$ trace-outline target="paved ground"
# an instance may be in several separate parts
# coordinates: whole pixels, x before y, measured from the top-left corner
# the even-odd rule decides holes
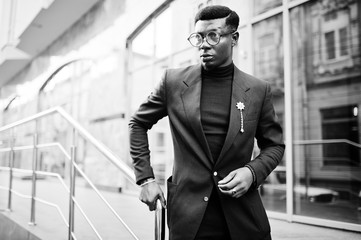
[[[29,226],[28,223],[30,219],[30,200],[14,195],[12,203],[12,212],[3,212],[1,213],[10,218],[31,231],[36,235],[46,240],[63,240],[67,239],[67,230],[66,225],[55,208],[39,203],[36,206],[36,226]],[[133,231],[140,240],[150,240],[154,239],[154,214],[149,212],[147,208],[140,203],[136,195],[132,194],[122,194],[110,192],[104,192],[105,198],[113,205],[117,212]],[[79,187],[76,191],[76,195],[79,202],[84,209],[104,240],[134,239],[125,229],[122,225],[113,215],[101,202],[96,194],[87,188]],[[274,240],[287,240],[291,239],[304,240],[361,240],[361,233],[340,230],[295,223],[289,223],[282,220],[270,219],[272,230],[272,235]],[[37,187],[37,194],[39,198],[57,204],[64,215],[66,220],[68,219],[68,210],[67,206],[69,201],[66,193],[58,182],[54,180],[39,180]],[[78,240],[87,240],[98,239],[77,209],[76,213],[75,232]],[[23,194],[30,194],[30,181],[15,178],[13,186],[15,190]],[[0,189],[0,209],[5,209],[7,206],[7,192]],[[6,186],[7,179],[0,170],[0,186]]]
[[[305,224],[293,223],[289,223],[285,221],[281,220],[270,219],[271,226],[272,230],[272,238],[275,240],[288,240],[292,239],[297,240],[361,240],[361,233],[340,230],[328,228],[314,226]]]

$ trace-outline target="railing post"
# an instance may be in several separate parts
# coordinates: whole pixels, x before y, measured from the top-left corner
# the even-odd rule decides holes
[[[73,144],[71,147],[71,152],[70,171],[70,185],[69,204],[69,223],[68,236],[68,240],[73,240],[74,224],[74,208],[75,188],[75,179],[76,177],[74,164],[76,161],[76,144],[75,146],[76,136],[75,129],[73,129]]]
[[[13,147],[14,149],[14,138],[13,134],[12,134],[10,142],[10,146],[11,150],[9,154],[9,181],[8,198],[8,204],[7,211],[11,211],[12,209],[12,191],[13,175],[13,171],[14,159],[15,153]]]
[[[155,240],[164,240],[165,238],[165,221],[164,223],[165,217],[165,210],[162,206],[160,201],[159,198],[156,202],[155,219]]]
[[[32,183],[31,202],[31,212],[29,225],[36,225],[35,220],[35,206],[36,188],[36,181],[37,177],[36,173],[38,160],[38,151],[37,147],[38,141],[38,135],[36,132],[33,137],[33,150],[32,169]]]

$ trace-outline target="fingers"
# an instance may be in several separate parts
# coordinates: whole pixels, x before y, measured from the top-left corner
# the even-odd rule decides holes
[[[234,177],[236,174],[236,173],[237,172],[233,171],[231,172],[224,178],[218,182],[218,185],[225,185],[231,181]]]
[[[159,199],[160,199],[162,207],[166,209],[166,200],[163,194],[161,194]]]
[[[147,204],[149,208],[150,211],[154,211],[156,208],[156,201],[148,204]]]
[[[238,198],[245,194],[247,192],[246,188],[241,187],[241,188],[238,186],[236,186],[230,189],[226,190],[225,190],[221,188],[218,189],[222,192],[222,193],[231,197]]]
[[[236,174],[236,171],[232,171],[224,178],[218,182],[218,186],[221,191],[221,192],[225,193],[230,194],[232,189],[237,185],[237,182],[235,178]]]
[[[153,201],[146,201],[141,199],[141,201],[147,205],[148,205],[149,210],[152,211],[156,210],[157,208],[157,202],[159,199],[162,207],[162,208],[166,208],[166,201],[164,197],[165,196],[159,196]]]
[[[150,211],[154,211],[156,208],[156,202],[158,198],[157,198],[153,200],[146,199],[140,198],[140,201],[146,204],[148,207]]]
[[[148,205],[150,211],[154,211],[157,207],[157,200],[159,199],[163,208],[166,208],[166,200],[164,196],[163,192],[157,183],[150,183],[142,187],[139,198],[141,202],[146,203],[144,204]]]
[[[222,193],[231,197],[238,198],[245,194],[248,190],[250,186],[248,178],[249,178],[245,172],[243,168],[241,168],[235,170],[228,174],[225,178],[218,182],[218,187],[219,189]]]

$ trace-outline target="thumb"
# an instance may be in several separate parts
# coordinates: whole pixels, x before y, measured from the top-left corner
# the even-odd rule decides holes
[[[233,179],[235,175],[235,171],[233,171],[230,173],[223,179],[218,182],[218,185],[222,185],[226,184]]]

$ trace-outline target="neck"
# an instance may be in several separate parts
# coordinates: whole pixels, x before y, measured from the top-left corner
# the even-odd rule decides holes
[[[233,60],[232,62],[226,65],[222,66],[210,67],[212,68],[202,65],[202,68],[204,71],[211,72],[222,70],[230,68],[233,68],[234,64],[233,65]]]
[[[202,76],[207,78],[218,79],[223,79],[224,77],[231,76],[233,75],[234,67],[233,61],[232,63],[226,66],[218,67],[215,68],[210,70],[202,68]]]

